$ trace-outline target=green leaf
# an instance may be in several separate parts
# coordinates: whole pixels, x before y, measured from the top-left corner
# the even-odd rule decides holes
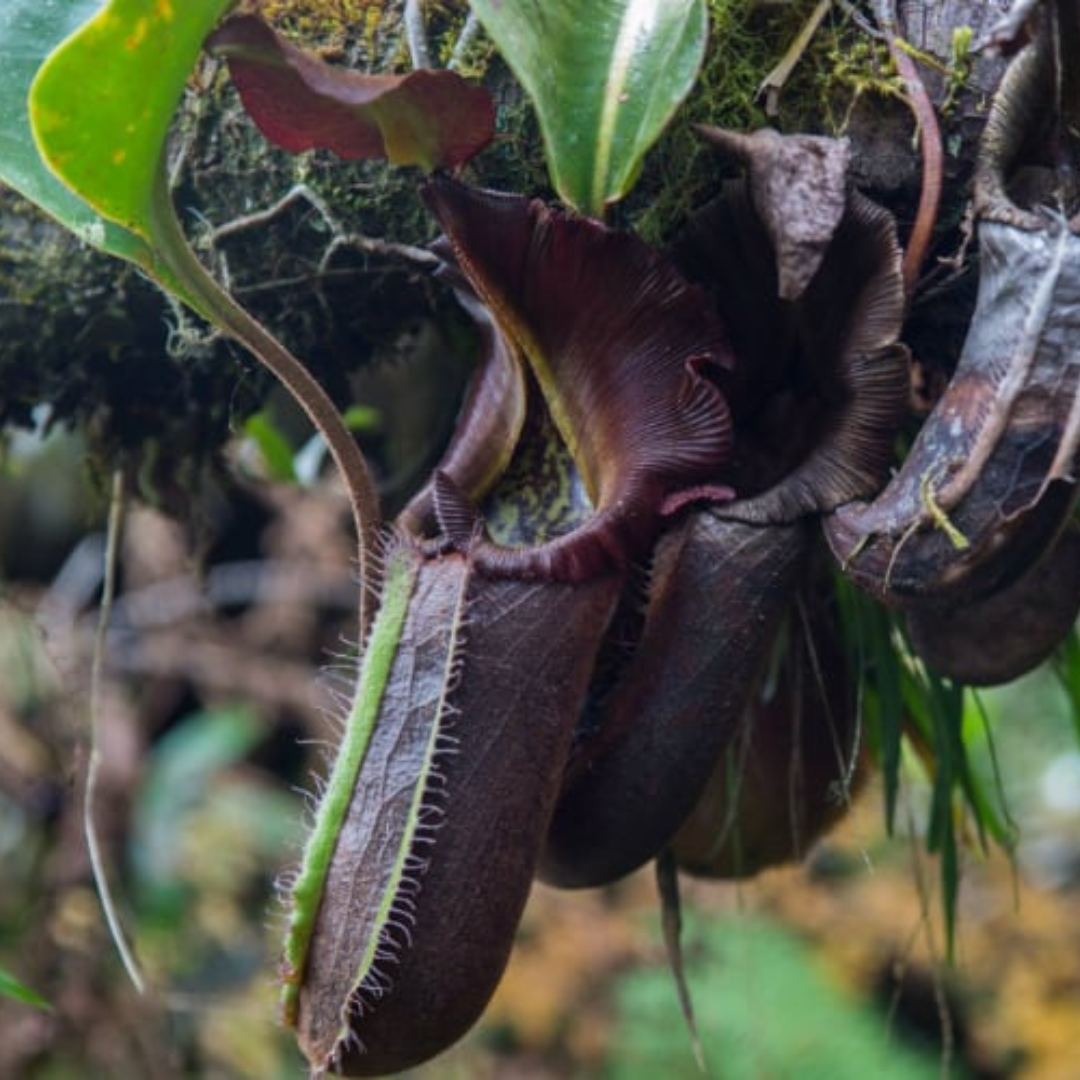
[[[27,101],[31,82],[48,54],[101,7],[100,0],[70,0],[64,3],[43,3],[39,0],[6,0],[0,8],[0,179],[61,222],[81,239],[111,253],[141,263],[147,256],[144,242],[127,230],[108,222],[58,180],[43,161],[32,139]]]
[[[297,473],[294,462],[294,452],[288,441],[269,414],[265,411],[253,415],[244,423],[245,434],[254,442],[261,456],[268,476],[273,480],[285,482],[297,482]]]
[[[860,672],[860,696],[864,702],[868,724],[867,736],[873,753],[882,770],[886,825],[889,835],[894,832],[902,756],[903,732],[903,662],[892,644],[892,624],[889,614],[838,572],[835,576],[835,586],[840,610],[846,649],[856,660],[856,670]]]
[[[1019,827],[1011,816],[1006,795],[1005,785],[992,725],[983,694],[969,687],[964,693],[964,701],[961,740],[969,766],[968,793],[979,831],[986,833],[1007,852],[1013,852],[1019,837]],[[975,752],[988,763],[985,773],[972,768],[972,760]]]
[[[625,196],[635,182],[643,158],[693,84],[706,47],[707,15],[704,0],[593,0],[585,9],[579,0],[471,0],[473,10],[532,99],[538,113],[553,182],[561,197],[579,209],[599,217],[607,204]]]
[[[207,790],[220,775],[243,760],[265,737],[265,730],[254,713],[242,706],[227,706],[188,715],[159,740],[149,758],[148,768],[137,806],[135,837],[136,868],[146,883],[159,884],[174,876],[183,834],[182,821],[191,808],[204,801]]]
[[[0,967],[0,996],[7,997],[39,1009],[50,1011],[52,1006],[46,1000],[34,991],[26,986],[6,970]]]
[[[1080,740],[1080,639],[1075,628],[1061,644],[1058,654],[1054,660],[1054,669],[1068,698],[1072,723]]]
[[[356,404],[347,408],[343,416],[344,423],[353,433],[367,433],[379,431],[381,422],[381,415],[378,409],[370,406]]]
[[[164,148],[169,126],[207,34],[235,0],[189,0],[179,9],[169,0],[114,0],[50,54],[30,87],[30,114],[33,133],[44,161],[69,187],[102,215],[125,230],[123,249],[113,252],[133,260],[199,310],[205,310],[182,284],[162,253],[174,244],[163,169]]]

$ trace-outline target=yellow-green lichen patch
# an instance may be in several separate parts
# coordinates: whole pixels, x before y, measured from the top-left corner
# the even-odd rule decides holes
[[[338,56],[353,66],[373,70],[380,70],[388,66],[387,47],[396,50],[400,33],[399,5],[380,0],[266,0],[261,6],[261,15],[277,29],[291,37],[304,47],[318,49],[329,57]]]

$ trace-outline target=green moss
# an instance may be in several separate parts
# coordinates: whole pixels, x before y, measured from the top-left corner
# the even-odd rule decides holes
[[[693,130],[693,124],[706,124],[748,131],[764,125],[768,119],[758,99],[758,90],[765,75],[782,54],[787,25],[800,26],[808,5],[800,2],[786,5],[781,18],[763,18],[748,0],[710,0],[710,46],[696,86],[658,146],[650,153],[640,182],[625,209],[636,230],[650,241],[661,242],[715,187],[721,166],[714,151],[705,146]]]
[[[263,0],[260,11],[264,18],[282,32],[304,47],[317,49],[329,58],[338,57],[354,67],[370,70],[384,70],[390,67],[391,52],[396,51],[400,34],[400,4],[388,3],[384,0]]]
[[[801,1077],[858,1080],[867,1076],[891,1080],[928,1080],[945,1072],[932,1049],[900,1040],[886,1016],[865,1000],[857,999],[837,980],[810,946],[787,928],[756,915],[741,913],[706,923],[689,919],[686,938],[691,943],[687,975],[697,1006],[697,1022],[707,1062],[728,1080]],[[603,1073],[604,1080],[624,1080],[651,1075],[690,1080],[703,1074],[694,1062],[689,1037],[679,1014],[670,972],[659,968],[634,970],[619,983],[614,1008],[614,1042],[620,1053]]]
[[[884,43],[864,37],[859,37],[849,40],[834,36],[824,51],[824,63],[816,84],[820,87],[822,101],[826,107],[826,126],[838,135],[843,133],[855,108],[864,96],[892,97],[904,102],[905,98],[902,81],[894,66]]]
[[[710,46],[699,80],[665,136],[649,156],[641,182],[622,214],[645,238],[657,243],[666,240],[688,213],[714,193],[720,177],[734,169],[692,131],[695,123],[746,131],[768,126],[784,131],[841,135],[851,107],[866,93],[898,93],[899,85],[884,46],[872,41],[836,7],[821,23],[778,96],[776,115],[767,115],[761,84],[786,53],[813,12],[816,0],[793,0],[789,3],[764,5],[751,0],[710,0]]]
[[[6,299],[0,306],[0,424],[31,425],[35,408],[45,405],[50,421],[86,430],[100,448],[128,452],[153,438],[192,453],[201,443],[216,447],[228,432],[229,398],[234,390],[235,372],[211,359],[212,347],[190,363],[181,363],[165,348],[169,332],[160,293],[132,268],[88,249],[21,199],[0,192],[0,294]]]

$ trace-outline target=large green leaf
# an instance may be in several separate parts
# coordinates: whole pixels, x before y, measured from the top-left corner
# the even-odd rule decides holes
[[[137,262],[147,261],[146,243],[126,229],[106,221],[53,175],[42,159],[32,139],[27,99],[33,78],[50,52],[101,8],[101,0],[69,0],[65,2],[34,0],[5,0],[0,7],[0,179],[60,221],[83,240],[109,252]]]
[[[165,143],[170,124],[206,36],[235,0],[189,0],[179,9],[169,0],[113,0],[49,55],[30,86],[31,128],[44,161],[72,190],[109,221],[121,227],[122,245],[112,253],[132,259],[198,309],[205,309],[180,282],[167,254],[176,241],[162,169]]]
[[[704,0],[566,0],[472,0],[471,6],[535,104],[543,132],[552,179],[561,197],[577,208],[599,216],[606,205],[624,196],[634,184],[642,159],[694,82],[706,46],[707,16]]]

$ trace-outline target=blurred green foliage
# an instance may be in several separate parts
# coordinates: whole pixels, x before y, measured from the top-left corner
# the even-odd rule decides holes
[[[936,1054],[919,1052],[889,1033],[885,1015],[843,988],[818,955],[789,929],[763,918],[748,914],[709,923],[692,921],[685,935],[688,975],[707,1066],[725,1080],[850,1080],[924,1080],[941,1075],[942,1065]],[[691,1080],[700,1076],[677,1003],[670,974],[665,968],[629,972],[616,989],[617,1022],[612,1043],[617,1050],[603,1080],[636,1080],[649,1076]]]
[[[6,996],[30,1006],[41,1009],[49,1009],[50,1005],[43,997],[30,988],[26,986],[8,971],[0,966],[0,996]]]

